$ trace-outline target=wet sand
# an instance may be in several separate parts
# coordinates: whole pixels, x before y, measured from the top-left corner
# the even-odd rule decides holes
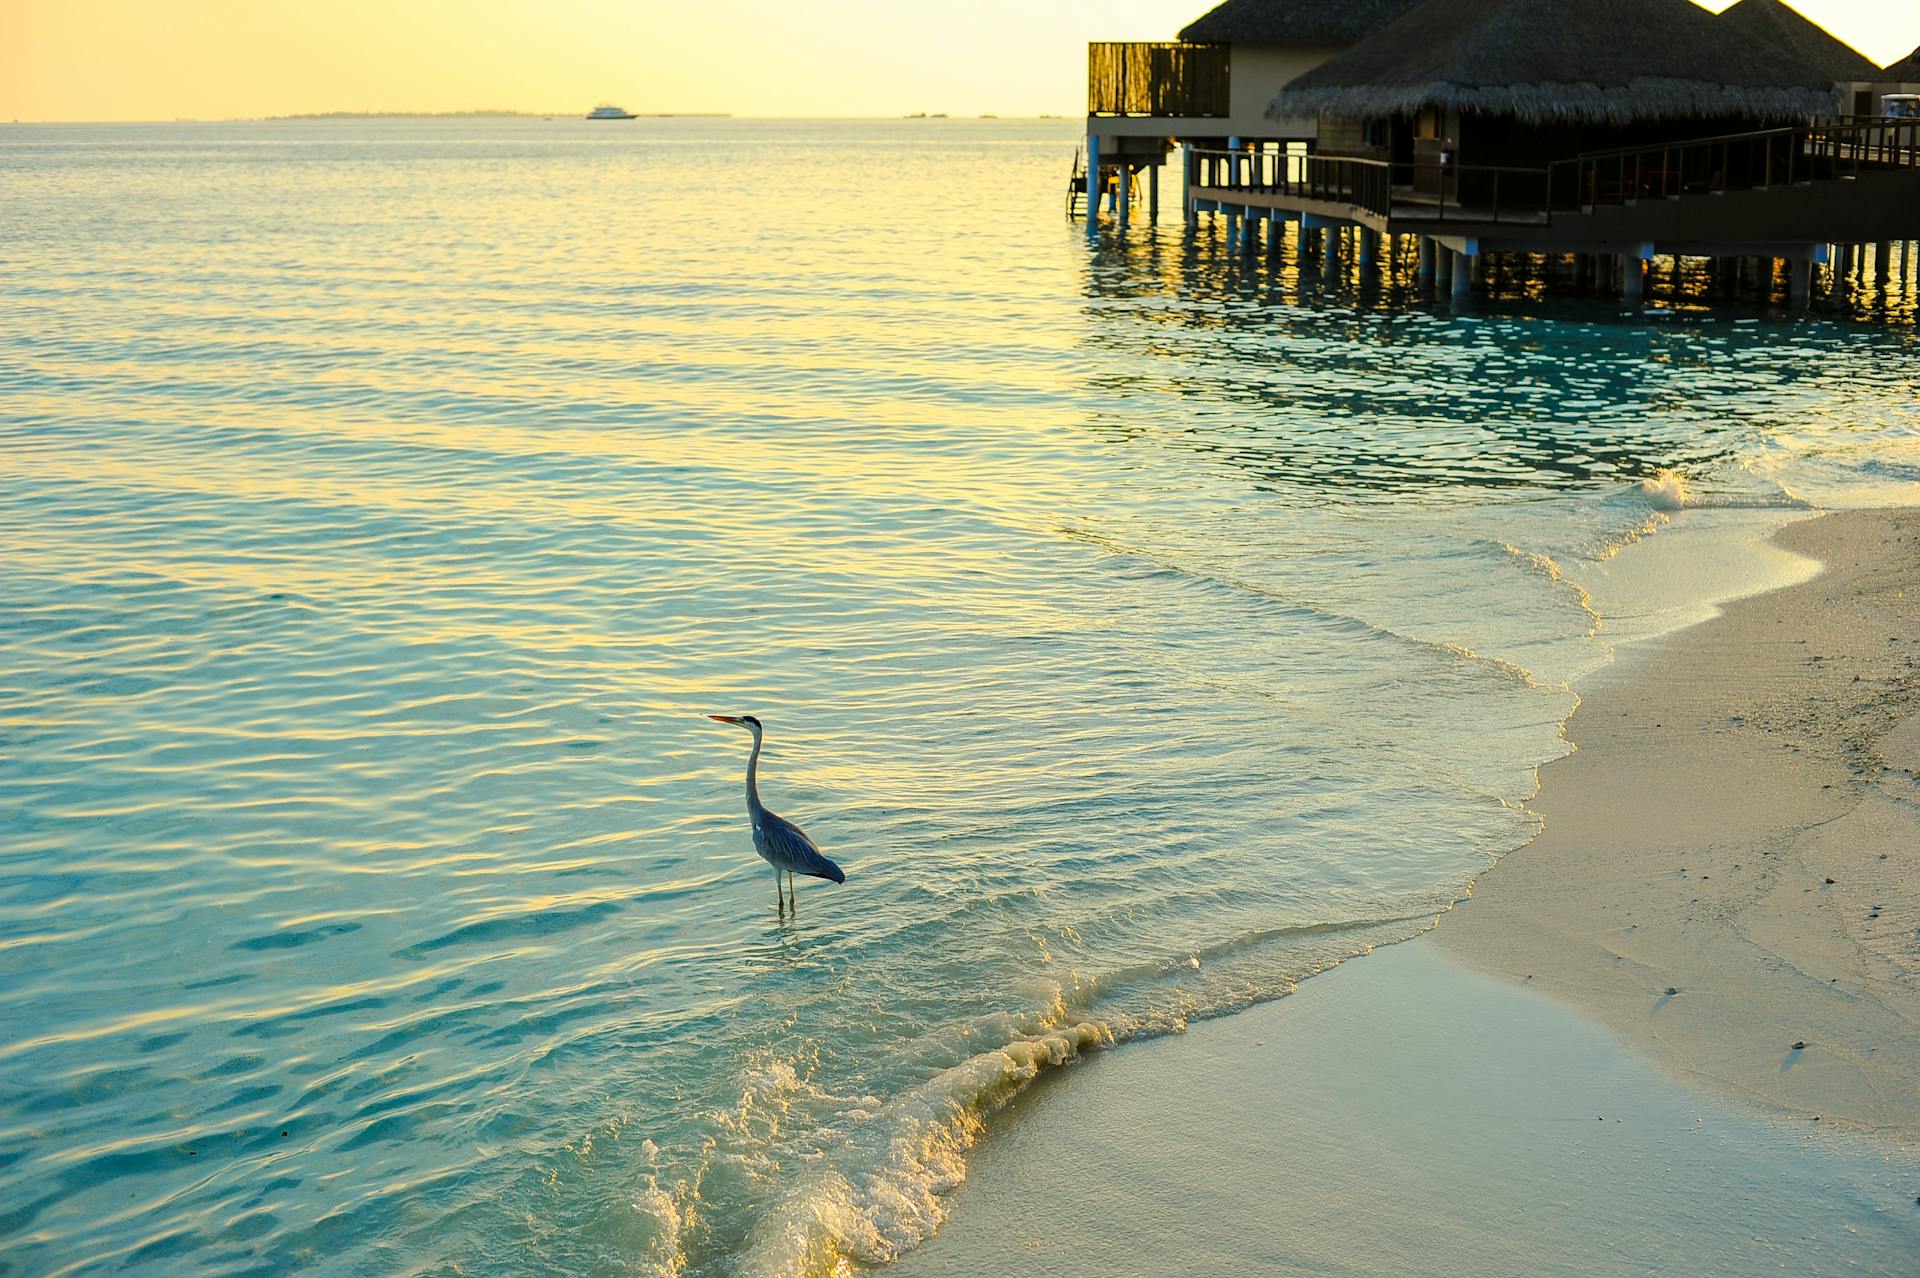
[[[1521,983],[1480,972],[1423,939],[1379,950],[1305,982],[1295,996],[1098,1057],[1034,1089],[996,1119],[940,1233],[887,1271],[902,1278],[957,1278],[1055,1271],[1118,1275],[1366,1276],[1461,1273],[1496,1278],[1843,1274],[1909,1278],[1920,1247],[1920,1164],[1889,1158],[1879,1140],[1823,1125],[1767,1119],[1747,1106],[1665,1076],[1607,1028]]]
[[[1315,977],[1291,998],[1102,1057],[1036,1090],[996,1119],[941,1233],[895,1268],[912,1278],[1062,1263],[1113,1274],[1180,1272],[1343,1274],[1910,1273],[1920,1245],[1920,649],[1920,511],[1828,515],[1785,528],[1780,545],[1823,562],[1816,578],[1734,603],[1713,620],[1633,649],[1584,687],[1568,732],[1577,752],[1542,770],[1543,834],[1490,869],[1432,933]]]
[[[1588,690],[1567,729],[1578,750],[1542,770],[1542,836],[1483,875],[1471,899],[1442,920],[1431,941],[1481,968],[1530,983],[1598,1018],[1669,1071],[1771,1108],[1920,1142],[1920,716],[1920,511],[1835,513],[1786,528],[1776,540],[1826,565],[1813,581],[1731,604],[1721,616],[1665,642],[1630,651]]]

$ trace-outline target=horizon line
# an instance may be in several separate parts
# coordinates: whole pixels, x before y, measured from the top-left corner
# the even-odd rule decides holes
[[[30,119],[18,117],[0,123],[0,127],[39,125],[148,125],[265,123],[318,121],[348,119],[496,119],[587,120],[586,115],[576,110],[556,112],[502,110],[422,111],[329,111],[260,116],[99,119]],[[633,119],[695,119],[859,121],[878,120],[943,120],[966,121],[997,120],[1072,120],[1082,118],[1082,113],[977,113],[917,112],[894,114],[768,114],[762,115],[715,111],[633,112]]]

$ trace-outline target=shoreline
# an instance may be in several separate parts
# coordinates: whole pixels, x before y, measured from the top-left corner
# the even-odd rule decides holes
[[[1774,540],[1824,565],[1810,581],[1738,600],[1673,640],[1630,651],[1593,681],[1567,727],[1575,752],[1542,767],[1542,789],[1530,806],[1545,820],[1540,836],[1492,866],[1431,934],[1433,943],[1479,968],[1534,985],[1603,1022],[1668,1070],[1787,1113],[1845,1123],[1920,1143],[1920,650],[1920,510],[1836,512],[1786,526]]]
[[[1090,1061],[1070,1081],[1050,1079],[998,1115],[942,1231],[895,1266],[907,1277],[994,1271],[1075,1243],[1065,1255],[1122,1273],[1193,1269],[1373,1273],[1445,1268],[1449,1245],[1481,1272],[1616,1272],[1590,1256],[1564,1269],[1567,1248],[1605,1250],[1623,1271],[1743,1272],[1763,1258],[1807,1272],[1899,1272],[1920,1242],[1920,855],[1920,736],[1920,508],[1826,513],[1776,529],[1768,549],[1820,561],[1814,574],[1713,605],[1712,615],[1629,646],[1588,678],[1565,733],[1575,751],[1541,767],[1542,833],[1481,872],[1468,895],[1423,934],[1305,981],[1296,995]],[[1768,1201],[1820,1202],[1815,1216],[1729,1232],[1756,1184]],[[1331,1270],[1302,1209],[1365,1261]],[[1512,1250],[1515,1229],[1530,1240],[1496,1264],[1472,1250],[1496,1235]],[[1626,1123],[1635,1135],[1594,1146],[1585,1126]],[[1323,1121],[1345,1117],[1362,1156],[1328,1138]],[[1583,1183],[1573,1200],[1538,1193],[1572,1178]],[[1406,1164],[1441,1174],[1409,1183]]]

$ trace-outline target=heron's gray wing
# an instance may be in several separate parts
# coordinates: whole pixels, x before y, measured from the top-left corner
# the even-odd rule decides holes
[[[767,858],[778,867],[792,872],[843,883],[846,876],[835,863],[824,856],[813,842],[798,826],[771,812],[764,812],[761,827]]]

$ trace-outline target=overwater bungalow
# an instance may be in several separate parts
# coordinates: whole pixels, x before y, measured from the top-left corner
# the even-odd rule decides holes
[[[1920,92],[1920,47],[1918,47],[1906,57],[1888,65],[1881,69],[1877,79],[1896,85],[1902,92]]]
[[[1206,147],[1238,146],[1242,141],[1305,144],[1316,138],[1315,117],[1274,118],[1267,113],[1274,95],[1293,78],[1330,58],[1414,6],[1420,0],[1226,0],[1190,24],[1171,42],[1097,42],[1089,45],[1087,153],[1096,180],[1082,189],[1105,191],[1123,223],[1131,201],[1119,197],[1142,172],[1149,176],[1151,204],[1157,214],[1159,169],[1174,145],[1184,142]]]
[[[1718,14],[1721,20],[1765,41],[1790,51],[1837,82],[1878,79],[1879,67],[1868,58],[1782,0],[1739,0]]]
[[[1439,270],[1459,293],[1470,287],[1474,259],[1485,253],[1580,254],[1637,296],[1645,262],[1657,254],[1787,260],[1796,298],[1806,298],[1813,263],[1829,257],[1829,246],[1920,239],[1920,127],[1837,116],[1839,73],[1861,69],[1825,47],[1817,61],[1747,27],[1781,18],[1762,5],[1755,17],[1726,20],[1686,0],[1423,0],[1286,83],[1267,105],[1269,122],[1316,121],[1305,145],[1242,139],[1217,149],[1183,140],[1187,216],[1225,214],[1230,237],[1244,246],[1249,231],[1287,219],[1307,231],[1353,231],[1364,262],[1383,236],[1418,236],[1423,271]]]
[[[1719,15],[1721,21],[1790,53],[1831,80],[1836,90],[1836,108],[1860,116],[1876,115],[1877,87],[1883,77],[1877,64],[1781,0],[1740,0]]]

